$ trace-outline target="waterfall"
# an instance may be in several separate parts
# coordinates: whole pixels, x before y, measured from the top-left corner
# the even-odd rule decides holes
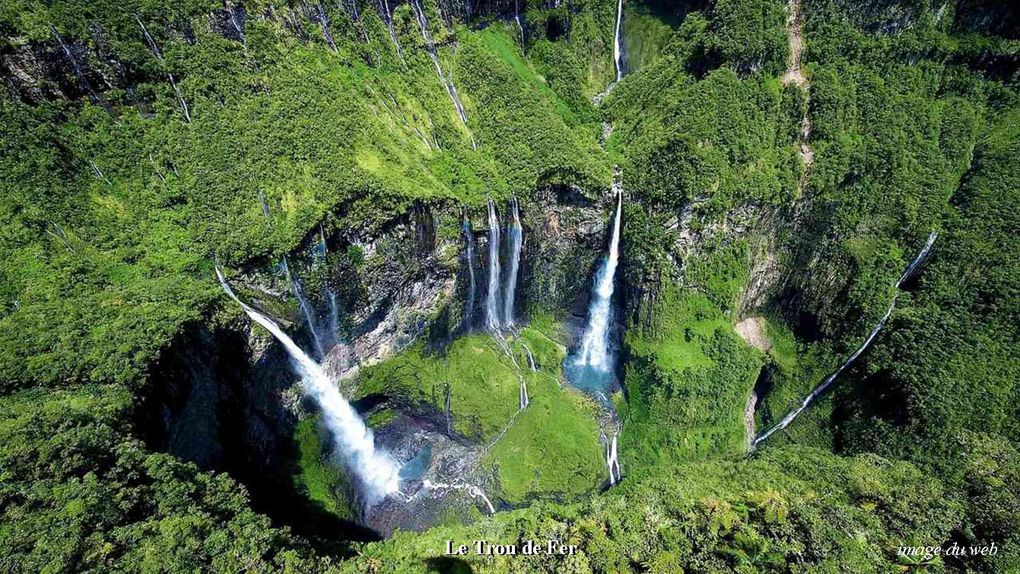
[[[329,342],[334,345],[340,343],[339,330],[339,314],[336,295],[331,286],[328,277],[328,273],[323,273],[323,288],[326,294],[329,307]],[[323,227],[320,222],[320,240],[319,251],[320,263],[325,265],[328,254],[326,240]]]
[[[237,14],[237,7],[226,3],[226,10],[231,24],[237,33],[244,47],[246,48],[246,39],[243,22],[239,21]],[[246,16],[242,12],[242,17]]]
[[[473,325],[473,315],[475,303],[476,291],[476,278],[474,248],[475,239],[473,234],[470,220],[465,210],[463,225],[463,230],[466,248],[465,253],[469,278],[468,294],[465,309],[465,327],[470,330]]]
[[[336,53],[338,53],[338,49],[336,45],[333,37],[329,29],[329,23],[325,11],[320,1],[316,6],[317,7],[318,17],[322,32],[325,39],[332,50]]]
[[[538,368],[532,352],[528,345],[522,342],[522,346],[525,351],[528,361],[530,370],[533,372],[537,372]]]
[[[165,66],[165,61],[162,53],[158,45],[147,29],[140,17],[136,15],[135,18],[141,29],[147,44],[161,66]],[[178,103],[181,108],[187,122],[191,123],[190,110],[172,74],[166,70],[167,79],[171,85]]]
[[[612,236],[607,257],[603,261],[595,279],[592,301],[589,308],[587,328],[584,333],[579,353],[575,359],[575,365],[589,367],[596,371],[607,372],[612,368],[609,330],[612,311],[611,300],[614,292],[615,274],[618,265],[622,202],[622,190],[618,182],[613,183],[617,198],[617,206],[613,226]]]
[[[383,9],[383,12],[390,39],[396,50],[399,59],[404,63],[404,56],[400,45],[395,35],[393,27],[392,16],[388,3],[388,0],[381,0],[381,5]]]
[[[468,124],[468,118],[453,81],[448,79],[441,66],[437,51],[429,30],[429,25],[424,11],[417,0],[411,0],[411,5],[419,25],[426,48],[428,54],[435,67],[438,77],[445,88],[460,118],[466,127]],[[469,131],[473,150],[477,147],[473,136]]]
[[[423,487],[427,489],[440,490],[464,490],[473,498],[480,498],[487,506],[490,515],[495,513],[495,509],[490,500],[480,488],[466,483],[456,483],[452,484],[431,482],[433,481],[426,479],[422,481]]]
[[[512,198],[510,203],[512,218],[507,227],[508,254],[509,258],[506,285],[504,289],[504,297],[503,320],[505,326],[512,326],[514,322],[514,305],[520,253],[522,242],[523,230],[519,218],[519,210],[517,198]]]
[[[266,201],[262,189],[257,190],[257,195],[262,212],[267,221],[270,221],[271,219],[269,207]]]
[[[86,89],[94,102],[99,102],[100,100],[91,83],[85,75],[72,51],[58,32],[54,26],[50,25],[50,30],[72,67],[76,76]]]
[[[805,410],[848,368],[852,365],[863,352],[867,350],[884,327],[894,309],[898,292],[897,291],[884,314],[874,327],[867,339],[829,376],[809,393],[794,410],[787,414],[781,421],[766,432],[753,440],[751,448],[755,448],[761,443],[777,432],[785,429]],[[937,237],[937,232],[932,231],[925,244],[919,253],[909,265],[894,286],[898,290],[903,283],[914,275],[928,257],[931,249]]]
[[[500,327],[499,293],[500,271],[499,251],[500,235],[499,223],[494,201],[488,200],[488,224],[489,228],[488,249],[488,264],[489,272],[488,291],[486,301],[486,327],[493,331],[498,331]]]
[[[514,0],[514,18],[519,29],[522,48],[525,42],[525,38],[523,26],[520,18],[519,11],[519,0]]]
[[[304,296],[303,292],[297,279],[291,272],[286,257],[284,257],[282,262],[286,276],[298,301],[304,316],[314,344],[319,357],[325,357],[325,350],[316,328],[314,318],[314,313],[308,301]]]
[[[399,470],[395,461],[385,451],[375,449],[373,434],[318,364],[309,357],[274,321],[245,304],[235,295],[218,267],[216,273],[222,287],[229,296],[238,303],[251,319],[265,328],[284,346],[296,371],[301,376],[304,393],[316,401],[322,412],[323,420],[333,437],[338,451],[344,458],[348,466],[365,487],[370,503],[399,491]]]
[[[621,28],[622,20],[623,0],[618,0],[618,7],[615,27],[614,44],[614,59],[616,71],[616,82],[620,81],[623,77],[624,73],[623,62],[623,56],[621,44]]]
[[[621,479],[621,474],[618,460],[617,441],[618,431],[613,433],[611,440],[604,434],[606,453],[606,463],[609,476],[610,487],[614,485]]]
[[[145,39],[150,49],[161,64],[163,61],[163,56],[161,51],[157,44],[138,15],[135,15],[135,19],[142,31],[144,39]]]

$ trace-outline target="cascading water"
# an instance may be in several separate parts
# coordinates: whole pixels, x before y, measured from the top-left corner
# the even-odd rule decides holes
[[[623,77],[624,73],[623,62],[623,55],[621,41],[621,32],[622,18],[623,0],[618,0],[618,7],[615,27],[614,42],[614,59],[616,71],[616,82],[620,81]]]
[[[489,272],[488,289],[486,301],[486,326],[489,330],[498,331],[501,325],[499,300],[500,278],[500,267],[499,254],[500,234],[499,223],[494,202],[489,199],[488,206],[488,224],[489,228],[488,249],[488,266]]]
[[[465,256],[467,260],[467,266],[469,277],[468,295],[465,305],[465,325],[467,329],[471,329],[473,325],[473,314],[475,305],[476,289],[476,277],[474,247],[475,240],[470,221],[465,210],[463,224],[463,231],[465,242]]]
[[[522,342],[522,346],[525,351],[528,361],[529,367],[532,372],[538,372],[538,367],[530,347]]]
[[[468,119],[455,85],[446,75],[441,66],[437,51],[429,30],[429,25],[424,11],[417,0],[411,0],[411,5],[419,25],[426,48],[428,54],[435,67],[438,77],[445,88],[460,118],[466,127],[468,124]],[[471,138],[472,148],[476,149],[477,145],[475,140],[469,129],[469,134]]]
[[[617,199],[617,205],[609,251],[598,272],[595,279],[592,301],[589,308],[587,325],[578,354],[574,359],[574,365],[587,367],[600,372],[608,372],[612,367],[612,347],[610,339],[610,324],[612,316],[611,301],[615,286],[615,273],[618,266],[622,203],[622,190],[618,182],[614,182],[614,189]]]
[[[343,457],[352,472],[362,484],[369,504],[399,491],[399,467],[395,460],[386,452],[376,449],[373,434],[319,365],[313,360],[271,319],[242,302],[233,292],[218,266],[215,271],[222,287],[229,296],[238,303],[251,319],[265,328],[282,344],[290,356],[292,364],[302,380],[302,388],[307,395],[316,401],[322,412],[323,421],[332,434],[338,451]]]
[[[425,489],[438,490],[464,490],[474,498],[480,498],[487,506],[490,515],[495,513],[495,509],[490,500],[486,495],[479,487],[465,483],[456,483],[452,484],[431,482],[433,481],[426,479],[421,483]]]
[[[334,345],[339,343],[339,313],[336,295],[329,282],[327,274],[324,274],[323,281],[323,288],[325,292],[329,306],[329,342]],[[320,235],[319,256],[321,264],[325,265],[328,253],[324,230],[320,223]]]
[[[329,21],[321,2],[316,4],[319,23],[324,37],[333,52],[339,52],[329,28]]]
[[[809,393],[798,406],[784,417],[781,421],[766,432],[753,440],[751,444],[752,450],[775,433],[786,428],[822,394],[845,370],[851,366],[864,351],[868,349],[885,325],[894,309],[898,293],[897,291],[889,305],[886,312],[874,327],[871,333],[861,346],[842,363],[835,372],[828,376],[825,380]],[[937,237],[937,232],[932,231],[925,244],[919,253],[909,265],[894,286],[898,290],[903,283],[915,275],[918,270],[928,257]]]
[[[607,436],[603,435],[605,440],[606,454],[606,462],[609,478],[610,487],[614,485],[621,479],[621,474],[618,460],[617,443],[618,432],[614,432],[611,439]]]
[[[163,55],[158,45],[150,34],[140,17],[136,15],[135,18],[141,29],[144,37],[152,52],[161,66],[165,66]],[[184,99],[178,86],[172,74],[166,70],[167,79],[171,85],[178,103],[187,122],[191,123],[190,110],[188,105]]]
[[[523,26],[520,18],[519,11],[519,0],[514,0],[514,18],[517,25],[519,29],[520,34],[520,38],[522,46],[524,45],[525,39]]]
[[[271,221],[271,217],[269,207],[267,203],[264,195],[261,189],[257,190],[257,195],[262,212],[267,221]]]
[[[52,34],[61,48],[72,67],[76,76],[89,93],[91,99],[95,102],[100,102],[101,100],[88,79],[83,72],[74,54],[54,26],[50,25],[50,30]]]
[[[395,35],[393,27],[392,16],[388,3],[388,0],[381,0],[381,4],[385,21],[390,39],[396,50],[399,59],[404,63],[404,58],[402,49]]]
[[[292,274],[286,257],[284,257],[282,263],[287,279],[298,302],[304,316],[315,347],[319,357],[325,357],[325,349],[317,330],[314,318],[314,313],[308,301],[305,297],[298,281]]]
[[[519,208],[517,198],[512,198],[510,203],[512,218],[507,227],[508,254],[509,258],[506,285],[504,291],[503,324],[508,327],[514,326],[514,306],[520,254],[522,244],[523,230],[519,218]]]

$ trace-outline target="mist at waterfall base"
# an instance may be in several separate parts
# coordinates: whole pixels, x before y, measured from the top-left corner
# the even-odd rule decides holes
[[[567,378],[573,386],[591,395],[603,406],[612,410],[610,396],[615,380],[615,367],[616,344],[612,336],[613,309],[612,300],[615,289],[615,275],[619,260],[619,249],[622,203],[622,193],[617,189],[617,202],[609,248],[595,277],[585,328],[580,345],[564,362],[564,370]]]
[[[320,406],[323,421],[334,440],[337,452],[362,488],[360,492],[366,505],[370,505],[388,495],[398,492],[400,484],[400,464],[385,451],[376,448],[373,434],[351,405],[341,394],[336,384],[331,381],[319,364],[310,357],[271,319],[241,301],[230,287],[219,268],[216,273],[222,287],[227,294],[238,303],[250,318],[270,332],[283,346],[290,357],[292,366],[300,377],[303,392]]]

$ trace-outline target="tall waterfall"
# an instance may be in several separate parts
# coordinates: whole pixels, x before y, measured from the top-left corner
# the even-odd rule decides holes
[[[820,384],[808,394],[796,408],[785,416],[781,421],[766,432],[753,440],[751,447],[752,449],[756,447],[775,433],[786,428],[823,393],[839,376],[844,371],[852,365],[863,352],[867,350],[884,327],[894,309],[898,292],[897,291],[884,314],[874,327],[867,339],[839,367]],[[898,290],[902,284],[916,274],[918,270],[928,257],[931,249],[937,237],[937,232],[932,231],[925,244],[914,260],[910,263],[894,286]]]
[[[612,235],[608,253],[596,275],[592,299],[589,309],[587,326],[583,336],[580,350],[575,359],[575,364],[579,366],[587,366],[597,371],[606,372],[612,368],[611,359],[612,352],[609,331],[612,311],[611,303],[615,282],[615,273],[618,265],[622,202],[622,189],[618,182],[613,182],[617,198],[617,206],[614,218]]]
[[[624,75],[623,60],[623,53],[621,43],[621,28],[622,20],[623,0],[618,0],[618,7],[615,27],[614,42],[614,59],[616,71],[616,82],[620,81]]]
[[[475,240],[470,221],[465,210],[463,221],[463,231],[465,242],[465,256],[467,260],[467,266],[469,277],[468,295],[465,306],[465,325],[467,329],[471,329],[473,325],[473,316],[475,304],[476,292],[476,274],[474,248]]]
[[[315,347],[319,357],[325,357],[325,349],[316,327],[315,320],[315,316],[310,304],[304,295],[297,278],[292,275],[286,256],[282,261],[285,274],[306,320],[307,325]]]
[[[460,118],[466,127],[468,124],[468,119],[454,82],[447,77],[442,68],[435,45],[429,30],[429,25],[425,13],[418,0],[411,0],[411,5],[419,25],[426,48],[428,54],[436,69],[437,74],[441,82],[444,86]],[[473,149],[477,147],[473,134],[470,134]]]
[[[336,294],[329,283],[328,274],[324,273],[323,286],[329,306],[329,338],[331,344],[338,344],[340,340],[339,337],[339,312],[337,303]],[[322,264],[325,265],[328,253],[324,230],[320,223],[320,243],[319,250]]]
[[[245,304],[235,295],[218,267],[216,273],[222,287],[229,296],[238,303],[251,319],[265,328],[283,345],[290,356],[292,364],[302,380],[302,387],[305,393],[316,401],[322,412],[323,420],[333,436],[338,451],[344,458],[349,468],[364,486],[370,502],[399,491],[399,469],[396,461],[385,452],[376,449],[372,433],[319,365],[306,354],[274,321]]]
[[[510,205],[512,218],[507,227],[508,255],[509,259],[504,296],[503,321],[505,326],[512,326],[514,322],[514,308],[520,253],[522,244],[523,232],[519,217],[519,206],[516,198],[511,198]]]
[[[499,300],[500,278],[500,266],[499,255],[500,233],[499,223],[494,201],[488,200],[488,224],[489,228],[488,249],[488,268],[489,272],[488,291],[486,301],[486,327],[491,330],[498,331],[501,325]]]

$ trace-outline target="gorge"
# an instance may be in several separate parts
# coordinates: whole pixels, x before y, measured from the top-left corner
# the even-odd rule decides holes
[[[1019,11],[1008,3],[814,0],[560,1],[346,0],[342,2],[11,0],[0,12],[0,247],[0,570],[15,572],[816,572],[1009,572],[1020,566],[1020,471],[1017,195],[1020,187]],[[1000,547],[1000,553],[909,563],[898,547]],[[443,553],[476,540],[508,548],[570,546],[572,553],[480,556]]]

